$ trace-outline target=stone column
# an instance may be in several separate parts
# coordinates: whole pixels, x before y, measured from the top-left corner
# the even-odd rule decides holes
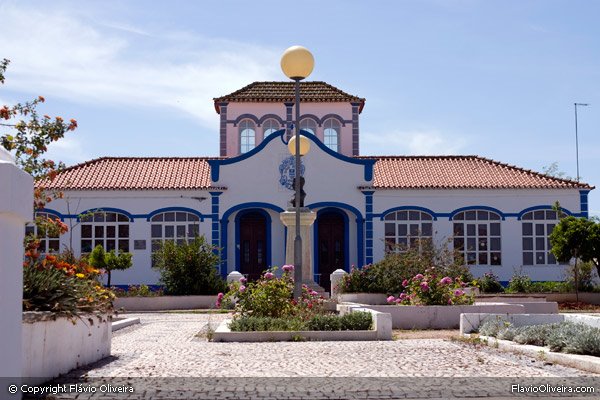
[[[342,269],[337,269],[330,275],[331,289],[331,299],[337,300],[337,296],[339,292],[338,286],[341,281],[346,274],[347,276],[347,272]]]
[[[316,218],[316,213],[306,209],[301,210],[300,219],[300,230],[302,242],[302,258],[303,270],[302,268],[303,283],[317,291],[324,291],[314,281],[314,269],[312,253],[312,247],[313,240],[311,228]],[[286,264],[294,265],[294,242],[296,234],[295,231],[295,220],[296,216],[295,211],[285,211],[280,214],[280,218],[283,224],[287,227],[286,246]]]
[[[24,252],[23,243],[26,222],[33,220],[33,180],[31,176],[16,167],[10,154],[0,147],[0,294],[0,315],[2,315],[2,324],[0,324],[0,359],[0,377],[21,377],[22,371],[22,320],[23,256]],[[2,396],[7,395],[7,389],[1,386]]]

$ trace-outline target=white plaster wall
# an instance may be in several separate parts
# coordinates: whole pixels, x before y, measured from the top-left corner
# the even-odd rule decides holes
[[[406,206],[417,206],[427,208],[436,213],[450,213],[457,209],[472,206],[486,206],[495,208],[504,213],[515,214],[520,212],[527,208],[537,206],[551,206],[558,200],[562,207],[573,213],[580,213],[579,191],[575,189],[549,190],[533,189],[511,190],[385,190],[379,191],[374,194],[374,214],[380,214],[393,207]],[[501,222],[502,260],[502,266],[476,266],[470,267],[475,276],[480,276],[489,271],[493,271],[503,281],[508,281],[516,271],[521,271],[527,274],[534,280],[563,280],[565,276],[565,267],[558,265],[538,265],[522,267],[522,240],[521,221],[509,216]],[[433,221],[434,239],[438,244],[451,237],[453,232],[452,226],[453,222],[446,217],[439,217],[437,221]],[[384,255],[384,223],[378,216],[374,221],[374,261],[380,260]]]
[[[0,281],[0,313],[2,320],[0,327],[0,377],[21,377],[21,356],[20,351],[22,343],[21,333],[23,258],[23,243],[25,223],[33,219],[33,180],[31,176],[20,170],[13,164],[10,156],[4,149],[0,149]]]
[[[211,215],[211,196],[209,192],[204,190],[190,191],[177,191],[66,191],[63,199],[55,200],[47,205],[47,208],[65,214],[78,215],[86,211],[101,208],[114,208],[123,210],[133,215],[147,215],[159,209],[173,207],[181,207],[195,210],[206,216]],[[151,222],[143,218],[135,218],[130,224],[130,251],[133,255],[133,266],[125,271],[113,271],[110,284],[118,285],[139,284],[157,284],[159,279],[159,272],[151,268]],[[71,246],[77,255],[81,254],[81,231],[79,222],[74,218],[66,218],[65,222],[71,231],[61,237],[61,249]],[[212,219],[206,218],[199,225],[201,235],[205,235],[206,239],[211,242]],[[146,250],[134,250],[134,240],[146,240]],[[200,201],[192,197],[206,199]]]
[[[221,215],[233,207],[247,203],[266,203],[284,210],[288,208],[288,204],[294,192],[279,185],[280,174],[279,167],[282,160],[290,156],[287,146],[279,138],[275,138],[259,153],[236,163],[220,167],[219,180],[213,185],[228,187],[220,197],[220,211]],[[367,184],[364,178],[364,166],[349,163],[329,155],[312,142],[310,153],[303,158],[306,182],[304,189],[306,193],[305,205],[310,206],[317,203],[343,203],[357,208],[364,218],[364,196],[358,188]],[[272,264],[280,267],[284,263],[284,229],[277,212],[267,209],[272,218]],[[228,272],[235,270],[235,212],[229,216],[228,230],[227,267]],[[357,238],[356,217],[354,213],[342,209],[348,216],[350,231],[349,264],[358,264],[356,242]],[[317,211],[324,207],[314,207],[312,211]]]
[[[60,317],[55,320],[48,320],[33,322],[23,322],[22,345],[21,353],[17,359],[22,359],[22,376],[26,378],[36,378],[36,382],[27,381],[32,384],[39,383],[68,372],[73,369],[92,363],[110,355],[111,345],[111,322],[105,315],[102,322],[98,317],[91,315],[84,315],[72,321],[64,317]]]

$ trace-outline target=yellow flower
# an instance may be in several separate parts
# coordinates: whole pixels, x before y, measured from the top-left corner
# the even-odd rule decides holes
[[[86,276],[82,273],[79,273],[75,275],[79,278],[83,278]]]

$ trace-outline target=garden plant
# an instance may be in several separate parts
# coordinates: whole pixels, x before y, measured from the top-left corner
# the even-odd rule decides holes
[[[372,323],[371,313],[355,312],[341,316],[324,312],[324,298],[315,291],[303,285],[301,298],[293,299],[293,265],[283,265],[280,277],[276,275],[278,271],[276,267],[266,271],[257,281],[249,282],[244,278],[230,285],[227,294],[219,293],[216,306],[226,308],[234,307],[234,316],[230,326],[231,331],[292,331],[315,330],[366,330],[371,329]]]

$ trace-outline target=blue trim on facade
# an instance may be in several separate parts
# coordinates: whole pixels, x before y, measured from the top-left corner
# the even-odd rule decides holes
[[[317,202],[319,203],[314,203],[307,206],[309,209],[322,208],[326,208],[326,207],[343,209],[351,211],[356,216],[357,234],[357,255],[358,263],[360,264],[364,258],[363,247],[362,243],[364,242],[364,225],[365,221],[360,211],[356,208],[350,205],[344,203],[338,202]]]
[[[36,214],[37,212],[41,212],[51,214],[57,217],[58,217],[63,223],[65,218],[72,218],[69,214],[66,215],[52,209],[46,208],[43,208],[35,210]]]
[[[258,146],[246,153],[226,159],[217,159],[207,160],[211,168],[211,178],[212,182],[218,182],[220,175],[220,166],[232,164],[239,162],[251,157],[264,149],[270,141],[279,138],[285,143],[283,136],[287,130],[283,129],[270,135],[261,142]],[[300,133],[311,140],[322,150],[336,159],[353,164],[364,166],[364,181],[371,181],[373,178],[373,171],[376,160],[374,159],[357,159],[343,155],[332,150],[325,146],[318,137],[305,130],[301,130]]]
[[[222,242],[220,242],[220,230],[219,219],[220,195],[223,193],[219,191],[210,191],[211,199],[211,216],[212,220],[211,225],[211,244],[215,247],[214,252],[220,256],[220,273],[223,278],[227,275],[226,264],[227,252],[224,253],[222,248],[220,246]]]
[[[80,216],[84,214],[96,212],[114,212],[122,214],[127,216],[132,223],[136,218],[143,218],[147,216],[144,214],[132,214],[125,210],[117,208],[107,207],[97,207],[99,208],[94,208],[83,211],[82,213],[75,216],[68,216],[72,218],[74,217],[77,218],[77,221],[80,221]]]
[[[239,272],[240,270],[240,254],[241,250],[240,241],[240,218],[249,213],[256,213],[260,214],[265,218],[266,226],[266,262],[267,268],[270,268],[272,260],[271,257],[271,244],[272,240],[271,233],[271,228],[272,222],[270,214],[263,209],[257,208],[251,208],[242,210],[236,214],[235,219],[235,247],[236,251],[235,256],[235,270]]]
[[[152,217],[156,215],[161,213],[175,211],[183,212],[187,212],[195,215],[199,217],[201,222],[204,222],[204,218],[208,217],[198,211],[190,208],[174,206],[175,207],[167,207],[155,210],[150,213],[146,215],[146,221],[150,221]]]
[[[588,199],[588,195],[590,191],[591,190],[581,190],[579,191],[580,195],[580,215],[581,215],[586,218],[589,218]]]
[[[488,206],[477,205],[473,205],[473,206],[462,207],[451,212],[451,213],[445,215],[443,216],[448,216],[449,220],[452,220],[456,214],[457,214],[464,211],[469,211],[478,210],[489,211],[497,213],[501,218],[503,220],[505,220],[506,216],[506,214],[499,210],[495,208]],[[439,217],[443,214],[438,214]]]
[[[366,214],[365,225],[365,240],[364,245],[366,256],[364,260],[360,258],[358,267],[362,267],[363,261],[365,265],[372,264],[373,260],[373,231],[374,233],[373,224],[374,215],[373,212],[373,197],[374,191],[361,191],[365,197],[365,210]]]
[[[533,206],[525,209],[521,211],[515,215],[513,216],[516,216],[518,220],[522,220],[522,216],[526,213],[531,211],[542,210],[552,210],[554,206],[550,205],[540,205],[536,206]],[[560,207],[561,211],[570,216],[580,216],[579,214],[575,214],[570,211],[569,210],[562,207]]]
[[[313,279],[316,283],[319,275],[319,264],[318,239],[319,241],[318,232],[318,227],[319,217],[326,213],[335,213],[341,215],[344,220],[344,270],[349,273],[349,219],[347,213],[336,207],[326,207],[317,211],[317,216],[313,228],[313,262],[314,268],[313,275]]]
[[[229,261],[227,257],[228,251],[228,231],[227,226],[229,222],[229,217],[235,212],[246,209],[269,209],[278,212],[283,212],[284,210],[278,206],[269,203],[257,202],[249,202],[236,205],[224,212],[220,220],[221,234],[221,252],[224,256],[224,260],[222,256],[222,265],[221,269],[223,277],[227,275],[228,265]],[[235,265],[235,270],[239,269],[239,265]],[[213,222],[217,220],[214,218]]]
[[[437,220],[437,216],[441,214],[439,214],[427,208],[418,206],[398,206],[400,207],[395,207],[388,209],[377,215],[380,219],[380,220],[384,220],[385,216],[390,213],[392,212],[399,211],[406,211],[410,210],[417,211],[421,211],[431,215],[433,219],[433,220]]]

